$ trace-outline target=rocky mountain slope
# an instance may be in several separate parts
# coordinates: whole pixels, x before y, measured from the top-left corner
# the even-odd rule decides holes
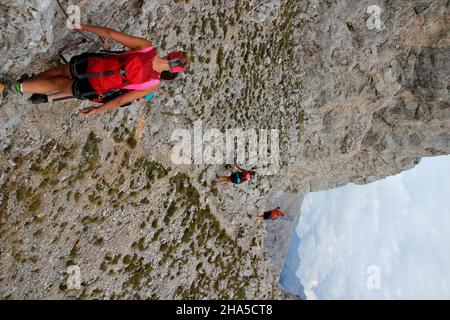
[[[286,222],[277,232],[283,235],[281,241],[263,241],[274,236],[262,225],[251,222],[246,215],[265,209],[285,192],[302,193],[340,186],[349,182],[366,183],[413,167],[422,157],[450,153],[450,115],[448,85],[449,47],[449,1],[375,1],[381,9],[381,29],[369,29],[367,8],[375,3],[367,1],[281,1],[195,1],[105,0],[101,1],[72,1],[80,6],[83,21],[112,27],[122,31],[151,38],[162,55],[174,49],[184,49],[193,55],[192,72],[171,83],[166,83],[153,101],[88,118],[77,114],[78,102],[31,106],[24,97],[9,97],[0,103],[0,297],[5,298],[102,298],[111,299],[134,298],[152,299],[185,298],[283,298],[284,294],[277,284],[282,256],[273,253],[286,251],[292,225]],[[216,174],[226,173],[222,166],[200,165],[174,165],[171,160],[171,133],[178,128],[191,128],[199,118],[205,128],[279,129],[280,169],[274,176],[259,166],[257,179],[245,185],[217,189],[213,183]],[[65,28],[64,18],[54,0],[0,3],[0,74],[13,80],[25,72],[36,73],[60,63],[57,53],[60,47],[79,36]],[[82,290],[67,290],[67,271],[69,265],[77,265],[81,269]],[[295,213],[288,221],[296,221]]]

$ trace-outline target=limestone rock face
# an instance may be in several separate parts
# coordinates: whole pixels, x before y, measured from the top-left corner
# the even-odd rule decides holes
[[[449,6],[447,1],[377,1],[380,23],[378,28],[376,11],[367,11],[373,1],[280,1],[210,1],[103,0],[99,1],[70,1],[80,7],[82,22],[108,26],[134,35],[149,37],[162,56],[177,48],[192,53],[191,72],[172,82],[164,83],[156,98],[149,103],[139,102],[130,107],[88,118],[79,115],[76,109],[90,102],[73,102],[33,106],[23,97],[10,96],[0,102],[0,297],[5,298],[259,298],[286,298],[277,283],[299,211],[289,210],[288,224],[253,223],[247,216],[273,207],[280,198],[299,204],[303,193],[341,186],[349,182],[366,183],[412,168],[423,157],[450,153],[449,62]],[[228,173],[221,165],[176,165],[171,161],[172,135],[175,129],[191,129],[199,119],[204,129],[279,129],[280,160],[278,172],[257,164],[258,177],[244,185],[215,188],[215,175]],[[25,72],[32,74],[59,65],[58,50],[70,41],[80,39],[80,34],[66,29],[64,16],[55,1],[38,0],[34,1],[8,1],[0,3],[0,77],[6,79],[17,79]],[[82,281],[79,289],[68,289],[68,268],[71,264],[79,267]],[[97,49],[89,43],[66,55]]]
[[[310,184],[311,191],[352,182],[363,183],[410,168],[422,157],[449,153],[450,120],[448,87],[449,39],[448,3],[442,1],[380,2],[382,30],[369,29],[366,24],[369,15],[365,14],[366,5],[360,1],[344,1],[337,5],[330,5],[325,2],[305,7],[302,20],[307,31],[313,25],[321,26],[301,34],[301,49],[305,56],[300,61],[303,87],[301,104],[305,111],[305,121],[299,146],[301,157],[294,172],[300,173],[298,179]]]
[[[450,24],[448,19],[449,5],[444,1],[379,2],[381,30],[368,28],[371,21],[367,9],[372,3],[361,1],[343,1],[338,4],[327,1],[301,3],[300,19],[303,31],[299,33],[300,44],[297,49],[301,52],[298,69],[299,75],[302,80],[301,105],[304,115],[304,122],[300,130],[299,144],[291,144],[296,151],[294,159],[288,166],[286,177],[290,178],[290,186],[301,192],[316,191],[340,186],[349,182],[364,184],[412,168],[422,157],[448,154],[450,150],[449,60]],[[276,247],[285,253],[288,246]]]

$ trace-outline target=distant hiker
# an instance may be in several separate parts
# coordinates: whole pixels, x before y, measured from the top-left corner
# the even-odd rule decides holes
[[[85,53],[72,57],[69,64],[50,69],[30,78],[12,83],[0,83],[0,93],[4,96],[10,93],[23,95],[25,93],[34,93],[33,98],[38,100],[47,98],[47,93],[57,97],[72,96],[78,99],[85,99],[104,104],[98,107],[90,106],[79,111],[86,115],[92,115],[105,110],[112,110],[141,98],[149,96],[159,89],[160,80],[174,80],[180,72],[187,71],[189,60],[186,52],[176,51],[165,57],[160,57],[150,41],[146,39],[128,35],[106,27],[81,24],[78,30],[92,32],[102,38],[115,40],[131,50],[120,52],[103,51],[98,53]]]
[[[277,221],[283,218],[284,216],[284,214],[280,211],[280,207],[276,207],[278,208],[272,210],[263,212],[261,215],[259,215],[249,216],[255,221],[259,221],[268,220]]]
[[[249,180],[256,175],[255,171],[246,170],[240,167],[240,166],[236,164],[234,165],[226,165],[226,168],[230,170],[232,172],[230,176],[219,176],[217,181],[217,185],[223,185],[228,183],[239,184]]]

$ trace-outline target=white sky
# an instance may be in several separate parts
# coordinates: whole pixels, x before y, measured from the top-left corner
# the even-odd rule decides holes
[[[301,215],[297,231],[301,241],[298,250],[300,264],[297,274],[305,288],[307,298],[332,299],[450,299],[450,156],[432,158],[425,158],[413,169],[391,177],[366,185],[357,185],[351,184],[338,189],[308,194],[301,208]]]

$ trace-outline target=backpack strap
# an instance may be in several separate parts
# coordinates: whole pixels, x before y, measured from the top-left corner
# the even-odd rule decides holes
[[[144,90],[154,86],[156,86],[160,84],[160,80],[158,79],[154,79],[140,84],[132,84],[126,85],[123,87],[122,87],[123,89],[134,90]]]
[[[146,53],[151,51],[155,48],[152,46],[148,46],[150,47],[142,48],[144,49],[134,50],[126,51],[120,54],[121,55],[126,55],[138,53]]]
[[[120,70],[118,71],[109,71],[97,73],[92,73],[80,75],[77,77],[80,79],[85,79],[98,77],[107,76],[113,75],[117,73],[121,73]]]
[[[92,73],[78,74],[75,67],[71,67],[74,74],[78,79],[85,79],[105,76],[109,76],[114,74],[119,73],[124,77],[125,77],[125,68],[121,68],[120,70],[114,70],[97,73]],[[82,57],[70,64],[74,65],[74,66],[81,63],[85,63],[88,59],[89,57],[106,58],[110,55],[117,55],[116,53],[112,53],[104,51],[101,52],[97,53],[85,53],[80,56]]]

